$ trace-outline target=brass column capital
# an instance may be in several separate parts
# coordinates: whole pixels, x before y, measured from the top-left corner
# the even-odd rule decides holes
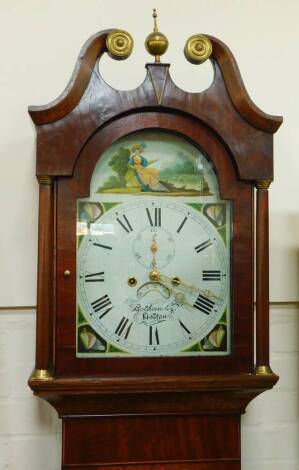
[[[265,189],[267,190],[272,182],[271,180],[257,180],[255,183],[256,189]]]
[[[42,175],[37,175],[37,177],[39,184],[47,185],[51,185],[52,184],[54,180],[54,176]]]

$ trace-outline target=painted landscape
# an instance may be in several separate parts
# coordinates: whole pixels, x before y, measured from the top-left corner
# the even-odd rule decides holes
[[[166,195],[195,195],[208,196],[213,194],[211,188],[211,167],[204,156],[189,143],[169,134],[159,136],[143,132],[145,133],[137,133],[136,137],[143,137],[143,140],[130,136],[122,139],[107,150],[101,158],[95,172],[94,183],[94,193],[131,194],[137,194],[158,193]],[[208,173],[210,178],[206,178]]]

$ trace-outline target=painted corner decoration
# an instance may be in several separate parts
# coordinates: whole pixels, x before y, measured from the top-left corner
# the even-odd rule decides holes
[[[114,357],[135,355],[144,356],[179,356],[226,355],[230,353],[231,337],[230,255],[231,243],[231,203],[220,199],[217,177],[208,157],[198,148],[178,135],[159,130],[149,130],[130,134],[113,143],[99,158],[92,176],[89,197],[77,200],[77,357]]]

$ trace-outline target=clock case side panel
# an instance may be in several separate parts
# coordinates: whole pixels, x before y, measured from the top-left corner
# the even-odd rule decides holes
[[[239,180],[229,150],[213,130],[206,126],[202,122],[182,113],[156,112],[147,112],[123,116],[101,128],[89,140],[78,157],[72,178],[59,178],[58,185],[57,212],[57,315],[55,376],[60,377],[93,376],[105,377],[122,376],[157,376],[209,374],[212,367],[214,374],[226,374],[253,373],[253,238],[253,189],[251,184]],[[200,357],[181,358],[177,357],[146,357],[90,359],[76,357],[76,204],[77,198],[88,197],[91,175],[100,155],[115,141],[121,137],[134,131],[147,129],[159,129],[178,134],[202,149],[210,157],[216,170],[220,186],[221,198],[233,200],[233,281],[233,322],[232,355],[211,358]],[[72,273],[68,279],[64,275],[66,269]]]

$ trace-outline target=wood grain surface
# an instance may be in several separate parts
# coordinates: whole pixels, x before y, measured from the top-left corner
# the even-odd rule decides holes
[[[137,463],[170,462],[188,461],[193,462],[220,461],[239,460],[240,454],[239,417],[235,416],[228,417],[214,416],[173,416],[126,416],[94,418],[80,418],[64,419],[63,423],[65,438],[63,444],[63,465],[78,464],[115,464],[127,462]],[[73,442],[80,442],[80,445],[73,446]],[[114,446],[113,453],[110,446]]]
[[[265,114],[249,98],[234,57],[226,45],[212,36],[214,79],[212,85],[201,93],[187,93],[172,82],[169,64],[147,64],[147,74],[143,83],[133,91],[116,91],[104,81],[97,68],[98,60],[106,50],[106,39],[110,29],[93,35],[83,47],[68,85],[58,99],[45,106],[29,107],[29,113],[36,126],[37,138],[37,177],[55,177],[51,185],[40,185],[38,285],[36,368],[49,371],[54,375],[46,380],[31,377],[29,383],[35,394],[47,400],[63,419],[63,444],[62,469],[85,470],[108,468],[115,470],[143,469],[162,470],[240,470],[240,416],[253,398],[274,385],[279,378],[274,374],[255,375],[253,294],[254,290],[254,186],[258,180],[273,180],[273,134],[281,126],[282,118]],[[85,359],[76,357],[76,199],[88,196],[91,176],[99,157],[116,140],[134,131],[143,129],[162,129],[187,139],[207,155],[214,167],[219,182],[221,198],[233,201],[232,273],[233,327],[232,352],[227,356],[177,358],[171,357],[136,357],[112,359]],[[257,206],[257,364],[264,365],[269,362],[268,263],[268,196],[264,190],[259,190]],[[70,277],[63,276],[66,270],[70,271]]]

